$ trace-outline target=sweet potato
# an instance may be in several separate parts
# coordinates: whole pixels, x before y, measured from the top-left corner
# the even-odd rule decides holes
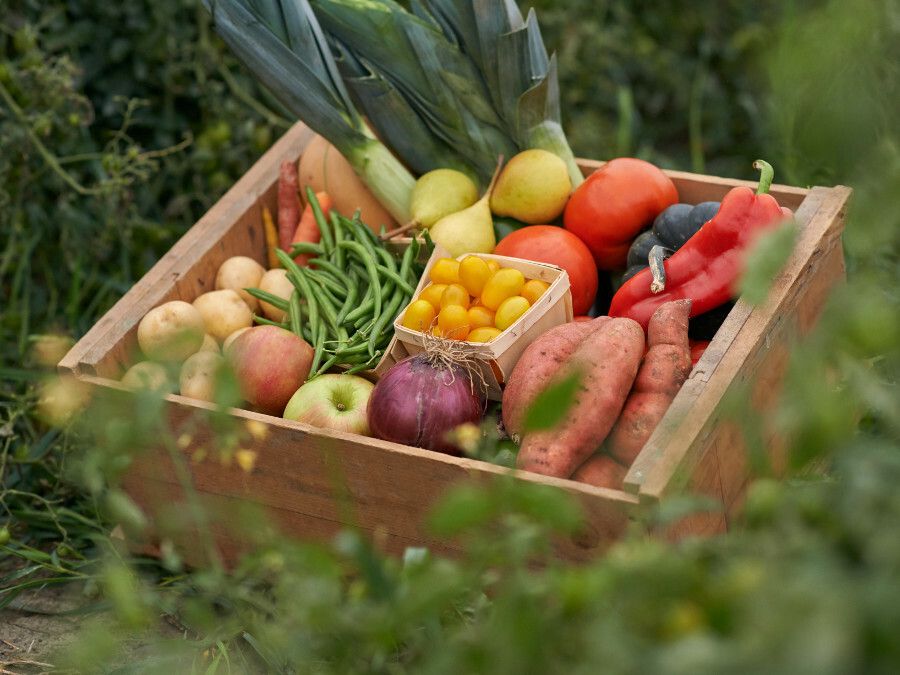
[[[289,250],[292,238],[299,222],[301,213],[300,206],[298,171],[297,166],[294,162],[286,160],[281,163],[278,184],[278,192],[277,197],[278,207],[277,222],[280,248],[285,251]]]
[[[604,316],[587,322],[571,322],[552,328],[541,335],[525,349],[516,364],[505,386],[502,401],[502,410],[504,426],[507,432],[514,438],[520,437],[525,413],[535,398],[546,386],[553,376],[585,337],[610,319]]]
[[[600,453],[595,455],[577,469],[571,479],[594,486],[621,490],[627,469],[607,454]]]
[[[582,380],[574,402],[561,424],[552,430],[529,433],[523,440],[517,460],[519,468],[547,475],[567,478],[600,446],[617,420],[634,381],[644,348],[644,333],[640,325],[631,319],[614,318],[602,324],[599,329],[586,336],[552,380],[567,376],[573,372],[579,372]]]
[[[607,450],[621,465],[630,466],[656,427],[689,374],[692,366],[688,335],[688,323],[691,301],[687,299],[666,303],[655,311],[648,324],[648,349],[637,375],[632,390],[615,427],[607,440]]]

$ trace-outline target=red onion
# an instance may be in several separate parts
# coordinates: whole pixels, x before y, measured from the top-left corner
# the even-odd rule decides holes
[[[461,451],[446,438],[447,433],[463,423],[479,423],[484,415],[485,403],[466,366],[456,362],[441,350],[420,353],[400,361],[379,379],[368,402],[368,420],[371,433],[381,439],[458,455]]]

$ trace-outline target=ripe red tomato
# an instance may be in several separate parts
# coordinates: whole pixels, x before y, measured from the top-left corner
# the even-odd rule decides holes
[[[584,315],[592,305],[598,288],[598,272],[591,253],[585,244],[575,235],[560,227],[547,225],[536,225],[524,227],[514,231],[501,240],[494,251],[495,254],[557,265],[568,273],[572,294],[574,315]]]
[[[612,160],[590,175],[572,194],[564,212],[564,227],[585,242],[592,254],[599,269],[610,270],[624,268],[628,250],[632,241],[662,210],[679,200],[676,186],[659,168],[643,160],[625,157]]]

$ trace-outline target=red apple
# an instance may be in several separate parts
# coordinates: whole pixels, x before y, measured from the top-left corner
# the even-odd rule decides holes
[[[280,415],[291,397],[306,380],[309,374],[314,353],[313,348],[304,340],[290,331],[275,326],[266,325],[250,328],[237,337],[227,351],[226,356],[233,369],[244,399],[264,413]]]
[[[367,406],[374,384],[363,378],[353,375],[329,374],[317,377],[300,387],[289,401],[284,412],[283,418],[303,422],[314,426],[355,433],[366,436],[370,435],[367,417]]]

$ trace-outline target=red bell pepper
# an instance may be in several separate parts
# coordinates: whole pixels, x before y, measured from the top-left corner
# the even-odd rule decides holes
[[[702,314],[720,305],[733,297],[735,286],[743,270],[745,254],[760,233],[769,230],[794,214],[788,209],[780,207],[774,197],[767,194],[775,173],[770,164],[758,159],[753,166],[762,172],[756,194],[748,187],[734,187],[725,197],[717,214],[668,259],[663,262],[660,257],[661,251],[651,251],[651,265],[634,276],[621,286],[612,300],[608,315],[633,318],[646,328],[653,311],[666,302],[687,298],[692,300],[691,316]]]

